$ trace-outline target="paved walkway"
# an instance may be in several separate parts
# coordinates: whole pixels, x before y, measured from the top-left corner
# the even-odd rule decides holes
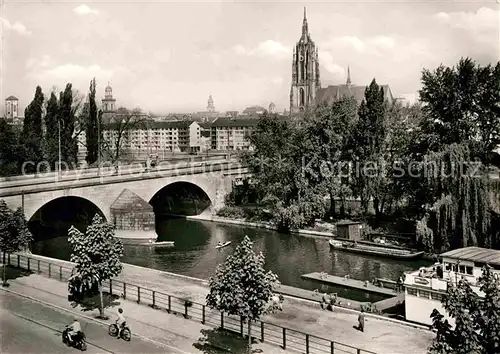
[[[359,332],[352,327],[357,324],[357,313],[337,308],[334,312],[320,310],[319,305],[308,301],[286,298],[282,311],[270,316],[265,317],[264,321],[304,332],[378,353],[399,354],[422,354],[427,353],[427,349],[435,335],[430,331],[367,316],[364,333]],[[122,274],[117,278],[122,281],[169,294],[188,299],[194,302],[205,303],[205,298],[208,293],[208,288],[206,282],[146,268],[125,264]],[[69,266],[69,262],[54,260],[62,265]],[[45,260],[52,260],[45,257],[33,255],[33,257]]]
[[[182,317],[171,315],[131,301],[117,300],[112,306],[104,311],[111,318],[104,322],[111,323],[115,320],[118,306],[123,308],[126,319],[133,334],[132,342],[139,335],[171,347],[173,353],[200,353],[199,345],[203,345],[204,331],[207,331],[211,346],[211,353],[221,353],[229,351],[235,353],[243,353],[247,341],[234,336],[226,336],[214,334],[213,328],[193,321],[186,320]],[[91,312],[82,312],[80,308],[73,309],[67,299],[67,284],[54,279],[50,279],[41,275],[31,274],[31,275],[9,280],[9,290],[22,294],[71,311],[78,314],[93,317],[98,316],[98,309]],[[260,349],[265,353],[281,354],[288,352],[276,346],[266,343],[258,343],[254,345],[255,349]],[[142,350],[138,349],[134,353],[158,353],[158,351],[149,351],[144,348]],[[107,333],[107,328],[101,328],[102,333]],[[89,333],[88,338],[90,342],[93,335]],[[66,321],[71,322],[70,315]],[[117,339],[106,337],[118,341]],[[159,352],[168,352],[164,350]]]

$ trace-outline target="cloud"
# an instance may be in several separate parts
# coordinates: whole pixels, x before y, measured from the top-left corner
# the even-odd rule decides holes
[[[90,80],[95,77],[97,81],[101,83],[109,81],[114,78],[126,79],[129,75],[129,71],[123,67],[104,68],[96,64],[88,65],[84,65],[73,63],[56,63],[51,57],[45,55],[40,58],[29,58],[26,63],[27,76],[33,79],[39,84],[44,87],[51,87],[55,85],[61,87],[67,83],[72,83],[75,88],[86,92]]]
[[[335,63],[333,56],[328,52],[322,51],[320,49],[318,53],[320,65],[330,73],[329,77],[333,75],[334,78],[338,80],[343,80],[345,76],[345,72],[344,68],[339,65]]]
[[[384,53],[389,50],[393,50],[396,46],[396,39],[391,36],[383,36],[381,35],[379,36],[360,38],[356,36],[346,36],[334,37],[328,42],[322,45],[321,47],[331,48],[336,46],[336,48],[341,47],[354,48],[358,53],[369,54],[376,54],[380,55]]]
[[[434,18],[439,22],[454,28],[459,28],[478,33],[487,32],[494,30],[498,32],[500,20],[500,11],[491,9],[492,8],[481,7],[475,12],[459,12],[445,13],[441,12],[434,15]]]
[[[79,15],[86,15],[90,14],[99,15],[99,11],[91,8],[84,4],[81,5],[73,9],[74,12]]]
[[[14,31],[22,35],[27,36],[29,36],[33,33],[27,29],[26,26],[21,23],[17,21],[13,23],[12,23],[8,20],[4,18],[0,18],[0,21],[3,27],[3,28]]]
[[[233,52],[238,55],[245,56],[253,56],[281,58],[288,58],[291,54],[291,50],[285,46],[280,42],[272,40],[266,40],[266,41],[259,43],[255,48],[249,49],[240,44],[233,47]]]

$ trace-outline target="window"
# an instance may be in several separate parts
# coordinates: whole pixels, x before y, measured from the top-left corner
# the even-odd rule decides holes
[[[423,290],[419,290],[419,297],[426,298],[430,298],[430,292],[428,291]]]
[[[466,266],[466,274],[469,275],[473,275],[473,267],[471,266]]]
[[[442,299],[442,295],[438,293],[432,292],[431,293],[431,299],[439,301],[443,300]]]
[[[407,294],[410,295],[417,296],[417,291],[416,289],[407,287],[406,290],[407,288]]]

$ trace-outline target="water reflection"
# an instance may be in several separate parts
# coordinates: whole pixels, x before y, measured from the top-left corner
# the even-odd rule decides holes
[[[283,284],[319,291],[338,292],[340,296],[366,301],[366,294],[328,286],[300,278],[302,274],[321,271],[340,276],[349,274],[353,279],[370,280],[376,277],[395,279],[404,271],[429,264],[425,261],[403,262],[348,253],[330,249],[327,239],[283,234],[267,230],[181,219],[157,219],[157,231],[159,235],[159,241],[175,240],[175,247],[154,249],[142,246],[124,246],[124,262],[146,267],[207,279],[213,274],[217,265],[225,260],[246,234],[254,241],[254,249],[266,255],[266,268],[273,270]],[[47,256],[68,260],[71,250],[66,237],[59,237],[38,242],[33,247],[33,252]],[[219,241],[232,241],[231,245],[221,249],[214,249]]]

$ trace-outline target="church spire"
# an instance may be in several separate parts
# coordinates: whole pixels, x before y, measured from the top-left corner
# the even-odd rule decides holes
[[[306,7],[304,7],[304,14],[302,30],[302,38],[307,38],[309,35],[308,30],[308,26],[306,14]]]
[[[347,77],[346,84],[347,86],[351,86],[350,68],[348,65],[347,73]]]

